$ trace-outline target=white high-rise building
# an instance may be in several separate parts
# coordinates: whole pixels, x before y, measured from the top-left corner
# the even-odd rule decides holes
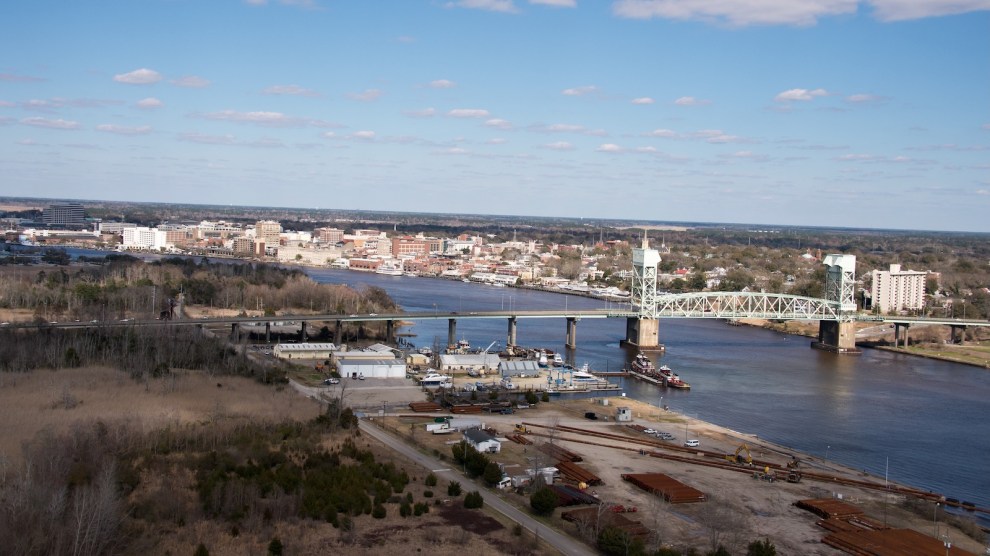
[[[126,249],[139,249],[158,250],[171,247],[167,242],[167,235],[166,231],[145,227],[125,228],[122,233],[123,237],[122,247]]]
[[[919,271],[901,270],[901,264],[891,264],[888,271],[872,270],[872,281],[871,294],[873,306],[883,313],[892,313],[903,310],[920,309],[924,307],[925,284],[927,272]]]

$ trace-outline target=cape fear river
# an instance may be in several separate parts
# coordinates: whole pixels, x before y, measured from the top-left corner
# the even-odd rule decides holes
[[[990,508],[990,475],[987,463],[990,452],[990,370],[868,349],[860,356],[841,356],[811,349],[809,339],[746,326],[729,326],[723,322],[693,319],[663,319],[659,334],[668,351],[659,358],[693,386],[690,391],[667,390],[633,379],[616,379],[629,397],[657,405],[662,402],[672,410],[759,437],[878,476],[936,492]],[[365,285],[382,286],[406,312],[429,312],[603,308],[609,303],[585,297],[428,278],[396,277],[342,270],[310,269],[306,272],[318,282],[344,284],[360,289]],[[577,349],[566,357],[578,366],[588,362],[593,370],[616,370],[627,367],[633,353],[618,346],[625,329],[625,319],[585,319],[577,324]],[[519,319],[518,344],[527,347],[544,347],[564,354],[565,319]],[[504,319],[460,319],[457,324],[458,339],[467,339],[473,347],[483,348],[495,340],[504,349],[507,325]],[[422,321],[402,330],[416,335],[408,340],[420,347],[446,344],[447,321]]]

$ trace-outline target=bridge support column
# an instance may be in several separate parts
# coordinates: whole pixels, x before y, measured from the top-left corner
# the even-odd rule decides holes
[[[817,341],[812,342],[811,347],[822,350],[842,354],[850,354],[857,355],[862,353],[855,345],[855,322],[849,322],[831,321],[823,320],[819,322],[819,332]]]
[[[271,322],[266,322],[265,325],[265,343],[270,343],[271,333]]]
[[[335,320],[334,337],[334,344],[338,347],[341,345],[343,336],[343,328],[342,330],[343,320]]]
[[[304,343],[306,342],[308,337],[307,334],[307,324],[306,320],[301,322],[300,331],[300,341]]]
[[[664,346],[659,341],[659,319],[627,317],[626,333],[626,337],[623,341],[624,344],[630,345],[644,351],[664,351]]]
[[[950,342],[954,344],[963,344],[965,341],[965,332],[967,328],[965,325],[950,325],[951,332],[950,333]]]
[[[394,343],[395,339],[394,334],[394,320],[386,320],[386,343],[390,344]]]
[[[507,347],[516,347],[517,337],[517,317],[508,317],[507,342]]]
[[[577,317],[568,317],[566,320],[566,330],[565,347],[573,349],[576,348],[576,335]]]
[[[894,328],[894,348],[902,347],[907,348],[909,345],[909,332],[910,324],[904,323],[895,323]]]
[[[456,319],[450,318],[448,321],[448,349],[452,349],[457,346],[456,329],[457,322]]]
[[[230,341],[235,342],[235,343],[239,342],[239,327],[238,323],[232,323],[231,326]]]

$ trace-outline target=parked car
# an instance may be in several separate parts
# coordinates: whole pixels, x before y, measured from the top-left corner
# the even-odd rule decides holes
[[[700,441],[696,439],[689,439],[684,442],[684,446],[687,447],[699,447],[700,445]]]
[[[653,435],[657,434],[657,431],[651,428],[648,428],[642,431],[646,434]]]
[[[325,379],[324,382],[325,385],[330,385],[339,384],[340,380],[337,378],[330,377]]]

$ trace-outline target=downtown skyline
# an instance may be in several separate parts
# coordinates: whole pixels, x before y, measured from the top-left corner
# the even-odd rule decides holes
[[[495,0],[358,2],[351,0],[108,1],[96,4],[45,0],[0,6],[4,59],[0,64],[0,195],[256,206],[519,215],[990,232],[990,34],[990,3],[986,0],[796,0],[791,2],[659,0]]]

